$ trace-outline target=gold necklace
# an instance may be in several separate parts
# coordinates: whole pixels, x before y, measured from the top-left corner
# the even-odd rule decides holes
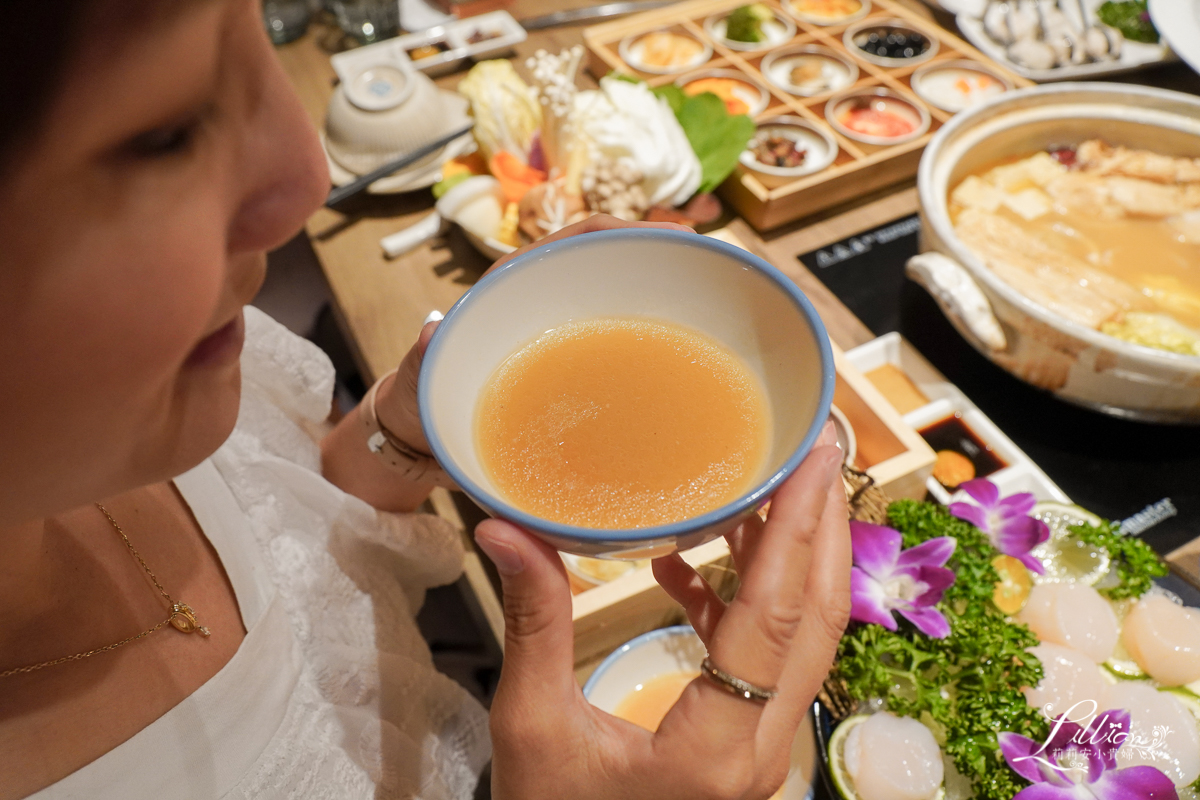
[[[121,538],[134,559],[140,564],[158,591],[168,603],[170,612],[168,617],[154,626],[140,633],[103,647],[31,665],[14,668],[0,672],[0,678],[27,673],[63,663],[77,661],[101,653],[110,651],[150,635],[169,624],[181,632],[186,633],[198,632],[206,638],[211,633],[208,628],[199,624],[193,611],[187,604],[175,601],[162,586],[117,522],[103,505],[96,503],[97,507]]]

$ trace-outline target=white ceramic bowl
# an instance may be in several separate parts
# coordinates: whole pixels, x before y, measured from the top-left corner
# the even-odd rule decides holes
[[[709,36],[723,45],[731,49],[746,52],[756,52],[777,47],[792,39],[796,33],[796,25],[791,19],[777,11],[773,11],[773,19],[762,24],[762,30],[765,36],[762,42],[745,42],[728,38],[727,33],[727,19],[731,11],[712,15],[704,21],[704,30]]]
[[[838,132],[850,139],[874,145],[893,145],[911,141],[925,134],[931,125],[931,116],[925,107],[887,88],[881,87],[869,87],[852,91],[832,97],[825,106],[825,118]],[[885,109],[909,118],[915,127],[908,133],[894,138],[862,133],[846,126],[840,119],[842,111],[853,107],[873,107],[881,110]]]
[[[885,67],[900,68],[911,66],[930,60],[939,50],[939,39],[921,27],[900,19],[882,19],[874,18],[865,20],[847,29],[842,36],[843,46],[854,56],[874,64]],[[881,31],[893,31],[906,34],[918,33],[928,41],[927,49],[920,53],[906,58],[894,58],[870,53],[859,47],[856,41],[862,33],[867,35],[876,30]]]
[[[870,0],[863,0],[859,9],[851,14],[839,17],[817,15],[803,11],[791,0],[784,0],[784,8],[791,14],[802,21],[821,26],[831,26],[845,24],[855,21],[864,17],[870,12],[872,5]]]
[[[325,144],[328,153],[341,167],[358,175],[364,174],[388,162],[429,143],[458,126],[466,120],[457,103],[449,103],[445,92],[438,90],[429,77],[414,70],[404,71],[385,65],[365,69],[363,75],[388,70],[396,88],[391,93],[403,99],[395,105],[377,110],[366,109],[353,102],[345,86],[339,86],[331,97],[325,121]]]
[[[675,84],[688,93],[686,87],[690,84],[701,80],[712,79],[722,79],[734,81],[737,86],[733,93],[734,97],[747,106],[747,111],[743,112],[752,118],[756,117],[766,109],[771,98],[767,89],[757,84],[745,74],[737,70],[715,69],[701,71],[682,76],[676,79]]]
[[[690,626],[682,625],[654,630],[633,639],[615,650],[596,668],[583,688],[584,695],[595,707],[612,714],[623,700],[640,685],[657,676],[674,672],[697,672],[706,654],[705,647]],[[812,717],[808,714],[801,723],[792,744],[789,772],[784,785],[771,800],[811,800],[817,761],[816,739]]]
[[[691,626],[681,625],[654,630],[633,639],[616,649],[597,667],[583,687],[583,693],[592,705],[610,714],[614,712],[624,699],[646,681],[661,675],[677,672],[699,672],[701,663],[706,656],[706,648]]]
[[[622,558],[648,558],[696,546],[728,532],[762,505],[812,448],[831,405],[835,372],[828,338],[815,309],[793,282],[765,261],[737,247],[702,236],[676,231],[631,228],[587,233],[547,244],[517,257],[483,278],[451,308],[429,344],[418,381],[422,424],[434,456],[467,494],[491,515],[508,519],[539,535],[558,550],[583,555]],[[515,508],[500,496],[479,460],[475,438],[476,400],[497,367],[516,350],[550,329],[570,321],[607,317],[648,317],[692,328],[723,344],[759,376],[772,409],[773,427],[770,453],[751,489],[730,503],[696,517],[671,524],[628,530],[591,529],[547,521]]]
[[[1012,91],[958,114],[935,134],[922,156],[918,176],[922,223],[922,249],[938,251],[910,261],[909,275],[928,288],[956,328],[982,354],[1017,377],[1064,400],[1116,416],[1159,422],[1200,424],[1200,357],[1181,355],[1129,343],[1065,319],[1018,292],[1002,280],[956,238],[948,213],[948,191],[966,176],[1006,158],[1101,137],[1107,142],[1177,156],[1200,157],[1200,98],[1176,92],[1131,85],[1100,83],[1061,83]]]
[[[618,55],[630,66],[642,72],[654,74],[678,74],[698,67],[708,62],[711,58],[713,53],[711,44],[689,33],[678,29],[665,28],[660,30],[628,35],[618,43]],[[692,39],[701,45],[700,51],[686,63],[669,66],[659,66],[646,64],[643,59],[644,43],[643,39],[650,34],[660,32],[670,33]]]
[[[822,128],[802,118],[794,116],[770,117],[758,123],[756,133],[750,144],[739,156],[739,163],[748,170],[757,173],[760,181],[768,187],[780,186],[807,175],[815,173],[828,167],[836,160],[839,148],[832,135]],[[805,147],[807,154],[804,163],[796,167],[780,167],[764,164],[758,160],[752,149],[757,138],[762,135],[783,137]]]

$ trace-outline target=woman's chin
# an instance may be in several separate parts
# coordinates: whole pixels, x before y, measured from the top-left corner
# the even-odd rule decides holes
[[[204,370],[202,374],[187,374],[176,396],[174,424],[169,426],[160,446],[148,449],[159,454],[153,467],[155,475],[153,481],[170,479],[195,467],[210,456],[228,439],[236,424],[240,405],[241,387],[241,366],[236,360],[219,370]]]

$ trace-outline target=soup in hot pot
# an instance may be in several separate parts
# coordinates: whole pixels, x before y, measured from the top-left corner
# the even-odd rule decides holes
[[[1190,355],[1200,355],[1200,159],[1176,158],[1111,145],[1092,139],[1072,149],[1036,153],[992,167],[962,180],[950,194],[950,216],[958,238],[1000,278],[1033,301],[1069,320],[1134,343]]]

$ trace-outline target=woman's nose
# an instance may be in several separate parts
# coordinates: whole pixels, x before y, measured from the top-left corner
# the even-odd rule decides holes
[[[328,166],[315,129],[259,25],[252,33],[260,40],[254,50],[257,61],[249,72],[258,84],[248,89],[250,130],[241,159],[241,176],[237,179],[243,188],[244,196],[236,211],[229,234],[230,254],[272,250],[289,240],[323,202],[330,188]]]

